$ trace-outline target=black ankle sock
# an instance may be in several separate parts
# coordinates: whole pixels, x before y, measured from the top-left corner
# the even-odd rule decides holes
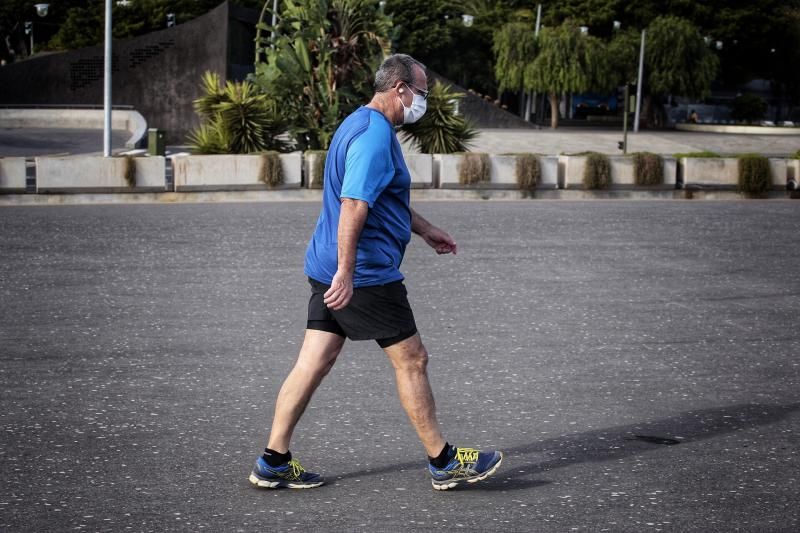
[[[436,468],[444,468],[448,463],[452,457],[453,449],[447,442],[444,447],[438,456],[434,458],[429,457],[429,462]]]
[[[265,448],[264,453],[262,456],[269,466],[275,467],[279,466],[291,460],[292,456],[290,450],[283,454],[269,448]]]

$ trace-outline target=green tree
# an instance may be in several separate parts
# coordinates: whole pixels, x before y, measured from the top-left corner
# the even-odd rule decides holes
[[[716,76],[719,64],[717,56],[712,52],[697,28],[687,20],[672,16],[663,16],[655,19],[648,28],[645,60],[647,72],[647,96],[643,103],[643,111],[650,124],[659,117],[653,117],[652,106],[653,97],[658,98],[670,94],[696,98],[706,97],[710,92],[711,84]]]
[[[499,91],[510,90],[514,91],[522,89],[525,84],[525,69],[535,58],[537,51],[537,44],[534,29],[529,23],[521,22],[513,22],[503,25],[494,36],[493,49],[495,60],[494,69]]]
[[[557,128],[559,115],[558,111],[559,95],[565,93],[579,93],[595,90],[600,91],[610,89],[613,85],[606,47],[600,39],[582,33],[578,28],[567,23],[555,28],[546,28],[541,31],[539,38],[539,52],[535,59],[525,71],[524,81],[526,89],[547,92],[551,106],[551,127]]]
[[[427,112],[418,122],[404,125],[401,130],[401,134],[404,139],[409,140],[423,153],[450,153],[466,151],[470,143],[478,133],[464,116],[455,114],[456,103],[465,95],[451,89],[450,86],[437,81],[430,90],[427,102]]]
[[[391,26],[389,19],[379,11],[376,3],[368,0],[285,0],[281,6],[280,19],[275,29],[261,22],[255,73],[251,78],[263,91],[275,99],[283,115],[287,118],[289,131],[299,149],[327,149],[335,129],[343,118],[359,105],[367,102],[371,94],[372,76],[389,49],[388,37]],[[272,1],[268,0],[264,10],[267,14]],[[275,40],[269,39],[269,32],[275,30]]]

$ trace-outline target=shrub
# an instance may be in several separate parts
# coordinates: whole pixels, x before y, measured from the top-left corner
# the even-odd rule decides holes
[[[675,159],[690,158],[718,158],[722,156],[714,152],[706,151],[699,151],[701,152],[678,153],[674,154]]]
[[[478,153],[466,153],[459,167],[459,182],[463,185],[470,185],[490,181],[490,160],[488,154]]]
[[[800,150],[799,150],[792,156],[792,159],[800,159]]]
[[[274,101],[258,91],[257,87],[249,82],[227,82],[222,86],[219,74],[206,71],[202,79],[202,96],[193,102],[195,110],[201,119],[201,125],[190,134],[188,139],[195,152],[208,154],[219,153],[239,154],[261,152],[267,150],[286,150],[286,144],[278,138],[285,128]]]
[[[739,156],[738,161],[738,190],[743,193],[751,195],[762,195],[771,188],[772,182],[771,170],[768,158],[758,154],[744,154]]]
[[[767,103],[761,98],[752,94],[743,94],[735,98],[731,104],[731,118],[738,121],[752,121],[761,120],[768,109]]]
[[[134,156],[130,155],[124,155],[124,164],[123,175],[125,180],[128,187],[132,188],[136,187],[136,164]]]
[[[518,187],[522,190],[527,191],[533,191],[537,186],[541,178],[541,171],[539,158],[533,154],[519,154],[517,157],[515,170]]]
[[[477,130],[461,115],[456,114],[457,102],[464,95],[451,90],[450,85],[444,85],[437,80],[430,90],[427,101],[427,111],[419,121],[413,124],[407,124],[402,127],[401,134],[404,140],[410,141],[423,153],[453,153],[466,151],[470,142],[477,136]]]
[[[310,183],[310,188],[322,188],[324,184],[324,167],[327,154],[327,150],[308,150],[304,153],[306,157],[313,155],[313,158],[309,158],[310,162],[308,170],[309,174],[308,178]]]
[[[608,158],[605,154],[595,153],[593,152],[588,154],[584,170],[583,181],[584,189],[607,189],[611,184],[611,166]]]
[[[260,154],[261,164],[258,180],[271,187],[279,185],[283,182],[283,177],[280,157],[279,152],[269,151]]]
[[[663,171],[663,158],[659,155],[647,152],[633,153],[634,173],[634,181],[636,185],[647,186],[662,185],[664,180]]]

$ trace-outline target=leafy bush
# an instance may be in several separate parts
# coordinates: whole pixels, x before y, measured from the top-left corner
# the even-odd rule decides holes
[[[285,128],[274,101],[264,94],[260,94],[255,86],[248,82],[227,82],[223,88],[218,74],[206,71],[202,79],[202,96],[194,101],[194,107],[201,120],[201,125],[190,134],[189,140],[195,152],[207,154],[222,153],[238,154],[260,152],[267,150],[286,150],[286,144],[278,138]]]
[[[633,153],[634,173],[634,181],[636,185],[645,186],[663,185],[663,158],[659,155],[647,152]]]
[[[136,187],[136,163],[133,155],[125,155],[124,158],[125,162],[123,175],[125,180],[128,187],[132,188]]]
[[[770,189],[772,184],[771,170],[768,158],[758,154],[744,154],[739,156],[738,161],[738,190],[743,193],[751,195],[761,195]]]
[[[310,188],[322,188],[324,184],[324,167],[327,154],[327,150],[309,150],[305,152],[305,156],[315,156],[310,158],[309,171]]]
[[[279,153],[274,151],[268,151],[261,154],[260,153],[261,163],[258,180],[271,187],[279,185],[283,182],[283,178],[282,167]]]
[[[699,151],[701,152],[678,153],[674,154],[675,159],[690,158],[718,158],[722,156],[714,152],[706,151]]]
[[[453,153],[466,151],[470,142],[477,136],[477,130],[462,116],[456,114],[456,106],[458,99],[462,98],[464,94],[453,91],[449,85],[445,85],[437,80],[430,90],[427,102],[427,111],[419,121],[413,124],[407,124],[402,127],[401,134],[404,140],[409,140],[423,153]]]
[[[517,157],[515,170],[518,187],[524,191],[533,191],[537,186],[541,178],[541,171],[539,158],[533,154],[519,154]]]
[[[743,94],[735,98],[731,104],[731,116],[734,120],[741,121],[748,121],[748,122],[760,120],[765,114],[768,108],[767,103],[761,98],[752,94]]]
[[[607,189],[611,184],[611,166],[608,158],[605,154],[595,153],[593,152],[588,154],[584,170],[583,181],[584,189]]]
[[[480,153],[466,153],[459,167],[459,182],[463,185],[470,185],[490,181],[490,160],[488,154]]]
[[[792,159],[800,159],[800,150],[798,150],[792,157]]]

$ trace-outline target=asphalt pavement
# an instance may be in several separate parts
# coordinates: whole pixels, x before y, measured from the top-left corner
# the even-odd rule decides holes
[[[303,252],[319,211],[316,203],[0,207],[0,421],[3,443],[0,453],[0,531],[631,531],[797,531],[800,526],[800,371],[798,203],[776,200],[739,202],[571,201],[421,202],[415,208],[457,238],[459,255],[438,257],[415,236],[403,266],[421,334],[431,354],[429,370],[445,435],[455,445],[503,449],[506,461],[493,478],[462,490],[433,492],[425,471],[425,456],[397,400],[390,364],[374,342],[349,343],[297,428],[291,451],[310,469],[325,473],[330,483],[313,491],[257,490],[246,479],[266,439],[275,396],[299,349],[309,289],[302,273]]]

